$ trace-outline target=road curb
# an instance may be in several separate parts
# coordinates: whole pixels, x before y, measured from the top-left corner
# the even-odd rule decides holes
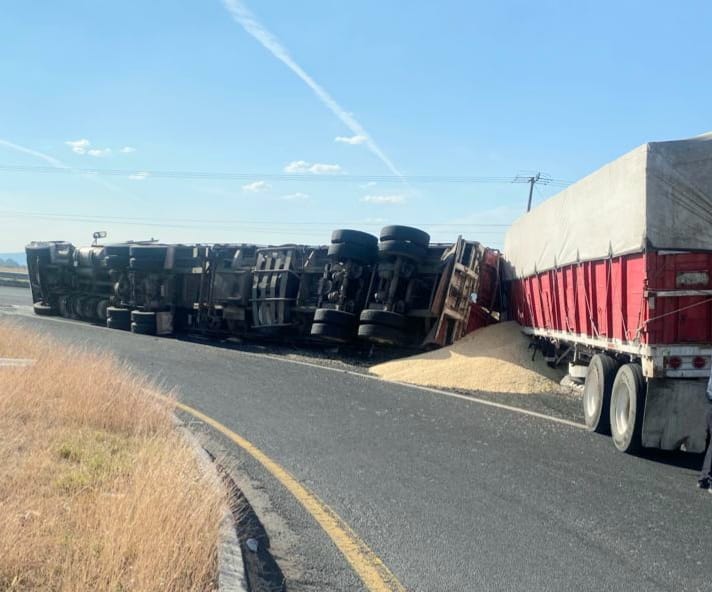
[[[232,512],[226,505],[220,524],[217,544],[218,576],[218,588],[220,592],[248,592],[247,578],[241,549]],[[176,427],[195,452],[200,468],[217,487],[224,490],[224,485],[210,456],[195,436],[175,414],[174,419]]]

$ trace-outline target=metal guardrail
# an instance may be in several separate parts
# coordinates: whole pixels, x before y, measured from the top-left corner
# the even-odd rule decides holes
[[[27,287],[29,286],[29,279],[26,270],[12,271],[3,270],[5,271],[0,271],[0,285],[8,286]]]

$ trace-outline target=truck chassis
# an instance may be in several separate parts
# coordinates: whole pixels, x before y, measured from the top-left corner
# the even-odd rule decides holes
[[[214,337],[267,338],[294,338],[333,343],[371,343],[416,348],[450,343],[465,332],[475,293],[495,293],[499,287],[489,285],[499,278],[499,252],[460,238],[452,244],[430,244],[430,237],[422,230],[401,226],[384,227],[379,237],[355,230],[340,229],[333,232],[330,246],[229,244],[201,245],[162,244],[150,241],[77,247],[65,242],[32,242],[26,248],[35,313],[42,315],[58,315],[143,334],[168,335],[177,332],[198,333]],[[495,303],[491,302],[485,313],[496,321]],[[469,281],[460,281],[464,271]]]

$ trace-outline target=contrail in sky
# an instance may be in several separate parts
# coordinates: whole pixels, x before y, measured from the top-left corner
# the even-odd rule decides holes
[[[52,166],[59,169],[72,170],[72,168],[59,160],[51,156],[24,146],[16,144],[7,140],[0,138],[0,146],[4,146],[18,152],[30,155],[43,160]],[[81,176],[101,185],[112,192],[133,197],[130,193],[123,191],[114,185],[101,178],[85,175]]]
[[[275,57],[282,62],[291,70],[313,91],[323,104],[337,116],[355,135],[367,137],[366,145],[373,154],[381,160],[394,175],[403,178],[401,173],[351,113],[342,108],[331,95],[308,74],[292,57],[288,51],[273,34],[266,29],[240,0],[223,0],[224,5],[235,21],[268,50]]]
[[[55,168],[68,169],[70,168],[57,159],[48,155],[3,139],[0,139],[0,145],[22,153],[24,153],[41,159],[47,162]]]

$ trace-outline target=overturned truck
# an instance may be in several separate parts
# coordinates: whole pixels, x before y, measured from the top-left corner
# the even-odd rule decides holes
[[[474,314],[479,323],[497,321],[500,298],[499,252],[460,237],[454,243],[433,244],[425,231],[405,226],[386,226],[378,237],[357,230],[334,230],[329,246],[229,244],[197,245],[168,244],[146,241],[76,247],[68,242],[33,242],[26,247],[28,270],[36,315],[54,315],[102,324],[110,328],[152,335],[168,335],[177,332],[198,333],[214,337],[269,338],[296,338],[335,343],[365,342],[404,347],[443,346],[462,336]]]

